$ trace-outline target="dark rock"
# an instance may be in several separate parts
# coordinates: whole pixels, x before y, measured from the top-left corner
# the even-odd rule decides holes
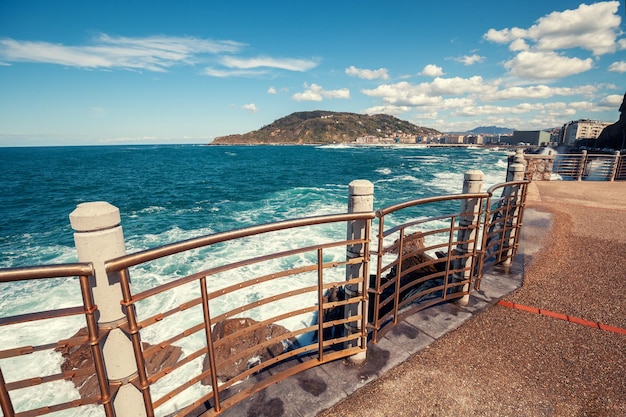
[[[414,282],[430,275],[444,270],[447,257],[443,252],[437,253],[437,258],[433,258],[424,252],[425,244],[424,236],[421,232],[417,232],[404,237],[403,243],[401,251],[403,255],[400,282],[400,288],[404,288],[400,293],[400,301],[406,300],[412,296],[429,288],[437,286],[443,282],[443,278],[434,278],[418,284],[413,285]],[[397,290],[395,284],[393,284],[383,290],[380,299],[381,303],[394,295]],[[394,279],[398,273],[398,269],[396,264],[385,277],[381,277],[381,285]],[[379,318],[388,313],[393,307],[393,303],[389,303],[379,309]],[[399,253],[400,240],[398,239],[391,246],[388,251],[395,254]],[[373,306],[373,294],[371,294],[369,305],[369,320],[373,321],[374,317]],[[370,276],[370,286],[375,287],[375,275]],[[412,301],[415,302],[423,301],[424,297]],[[443,259],[439,262],[432,262],[436,259]]]
[[[215,344],[215,359],[217,366],[217,378],[223,382],[228,381],[251,367],[283,353],[296,344],[295,338],[280,338],[290,331],[279,325],[274,324],[253,328],[258,322],[250,318],[236,318],[222,321],[215,324],[212,333],[212,338]],[[277,338],[272,344],[252,350],[244,356],[240,356],[243,352],[269,340]],[[204,358],[203,371],[211,369],[208,355]],[[215,342],[234,334],[238,335],[224,343],[220,344]],[[210,378],[203,378],[202,385],[210,385]]]
[[[64,361],[61,366],[61,372],[69,372],[86,368],[93,367],[94,363],[91,348],[87,343],[54,349],[62,354]],[[167,367],[172,366],[176,363],[182,354],[182,349],[176,346],[168,345],[161,349],[155,354],[146,359],[146,369],[149,376]],[[73,377],[72,381],[79,392],[82,398],[91,397],[100,395],[100,391],[97,378],[94,372],[87,375]],[[87,328],[82,328],[72,337],[87,337]],[[151,347],[149,343],[143,342],[142,344],[144,351]]]
[[[617,122],[605,127],[598,137],[596,144],[596,148],[608,148],[616,150],[624,149],[626,145],[626,95],[625,93],[623,101],[619,109],[620,113],[620,117]]]

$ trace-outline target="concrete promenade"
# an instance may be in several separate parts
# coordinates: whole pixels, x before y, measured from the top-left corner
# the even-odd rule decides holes
[[[320,417],[403,416],[626,416],[626,258],[626,182],[559,182],[532,182],[528,199],[520,251],[514,268],[509,275],[488,275],[468,306],[442,305],[412,315],[391,331],[378,344],[369,346],[367,363],[359,367],[340,362],[325,364],[271,386],[222,414],[226,416],[316,416]]]

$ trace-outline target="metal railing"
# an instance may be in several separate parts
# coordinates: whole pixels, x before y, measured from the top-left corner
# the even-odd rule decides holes
[[[550,171],[546,173],[556,175],[566,180],[590,180],[603,181],[626,180],[625,156],[616,151],[615,154],[590,154],[585,151],[581,153],[575,154],[526,155],[524,156],[529,163],[529,171],[526,177],[533,180],[551,179],[549,178],[542,178],[544,172],[534,172],[534,167],[540,167],[543,171],[546,165]]]
[[[515,181],[494,185],[487,190],[488,196],[485,214],[486,222],[482,229],[481,250],[481,255],[478,270],[478,277],[476,283],[476,289],[480,289],[480,282],[486,270],[492,268],[496,265],[502,264],[507,266],[511,264],[519,248],[519,241],[523,224],[523,218],[529,181]],[[502,191],[500,197],[494,197],[498,191]]]
[[[7,382],[0,367],[0,403],[3,415],[7,417],[23,417],[40,415],[72,408],[96,404],[101,404],[107,416],[114,416],[111,398],[114,393],[109,386],[104,365],[102,351],[99,343],[102,336],[98,328],[95,316],[97,309],[92,297],[90,280],[94,273],[92,265],[84,263],[18,268],[0,271],[0,283],[7,283],[31,280],[60,279],[77,276],[83,303],[79,306],[69,307],[50,310],[41,310],[23,314],[0,318],[0,326],[18,326],[25,323],[36,322],[70,316],[84,315],[86,322],[86,336],[68,335],[66,339],[36,345],[18,346],[8,349],[4,346],[0,352],[0,359],[14,358],[39,352],[54,350],[65,350],[82,345],[89,345],[93,366],[44,376],[40,376]],[[93,374],[97,376],[100,395],[82,398],[72,401],[40,406],[27,410],[16,412],[10,393],[28,387],[39,387],[44,384],[62,380],[72,380]],[[45,336],[45,328],[42,324],[41,329],[42,336]]]
[[[358,315],[338,318],[324,314],[334,308],[354,305],[362,309],[365,303],[363,294],[337,301],[325,300],[326,291],[350,284],[366,285],[364,275],[346,279],[345,266],[361,264],[367,272],[368,256],[345,259],[346,247],[357,244],[369,245],[369,231],[373,213],[321,216],[263,225],[189,240],[126,256],[106,262],[107,273],[120,273],[123,297],[128,323],[124,330],[132,338],[139,373],[133,383],[142,391],[149,415],[182,392],[194,386],[205,393],[176,413],[184,415],[199,407],[209,408],[206,415],[213,415],[277,381],[323,363],[352,355],[365,349],[367,336],[365,332],[326,337],[330,328],[350,326],[366,329],[365,316],[362,311]],[[268,239],[273,232],[293,228],[305,228],[323,224],[367,220],[366,239],[339,240],[271,253],[248,259],[224,263],[140,292],[133,292],[129,268],[187,251],[205,248],[235,240],[253,237]],[[146,370],[146,361],[161,349],[174,344],[185,345],[187,339],[193,339],[186,344],[195,347],[173,366],[150,375]],[[181,289],[190,296],[166,311],[141,316],[142,307],[153,298],[170,294]],[[301,328],[274,332],[267,338],[242,349],[233,348],[254,337],[259,330],[294,317],[307,324]],[[162,323],[178,330],[147,350],[142,347],[141,334]],[[252,317],[261,318],[218,339],[215,328],[228,320]],[[299,256],[303,262],[270,272],[257,266]],[[271,376],[251,384],[248,377],[271,368],[275,370]],[[167,389],[154,388],[161,380],[179,373],[177,384],[169,383]],[[263,308],[284,301],[290,306],[279,311],[262,312]],[[233,305],[229,302],[236,293],[238,299],[254,300],[245,305]],[[344,348],[345,343],[361,339],[352,347]],[[329,254],[338,252],[344,256],[342,261]],[[201,360],[205,366],[186,366]],[[289,366],[277,371],[277,366],[287,362]],[[249,363],[249,358],[263,356],[254,363]],[[232,370],[233,365],[243,361],[244,365]],[[266,358],[258,351],[272,352]],[[341,269],[340,273],[328,274],[333,269]],[[277,345],[290,347],[286,349],[275,349]],[[292,285],[283,285],[283,281],[290,281]],[[224,349],[229,350],[228,354],[220,354]],[[212,256],[209,250],[202,256]],[[339,228],[345,237],[345,228]],[[264,270],[258,275],[255,270]],[[202,390],[203,383],[208,389]]]
[[[376,214],[379,219],[377,261],[377,270],[374,280],[370,284],[370,301],[372,305],[369,319],[373,330],[373,341],[377,342],[382,327],[391,324],[397,325],[400,313],[410,314],[447,300],[452,300],[468,295],[475,276],[473,272],[478,248],[477,233],[468,233],[466,238],[461,237],[463,230],[475,230],[479,228],[478,224],[461,225],[461,219],[468,216],[484,217],[484,200],[490,196],[485,193],[426,198],[410,201],[378,210]],[[427,212],[448,213],[399,223],[385,230],[385,225],[393,215],[401,216],[403,211],[410,211],[416,209]],[[477,199],[477,211],[471,213],[460,211],[461,202]],[[470,251],[459,250],[460,246],[472,247]],[[413,307],[407,310],[408,305]]]
[[[290,220],[200,237],[123,256],[105,262],[107,276],[119,278],[126,320],[117,326],[131,339],[137,371],[128,381],[142,393],[147,415],[175,413],[181,415],[200,412],[213,416],[272,384],[321,364],[365,352],[369,336],[375,342],[403,316],[444,301],[461,300],[472,292],[487,265],[510,261],[516,253],[522,220],[527,180],[494,185],[488,192],[434,197],[397,204],[372,212],[340,214]],[[89,335],[35,347],[22,347],[0,351],[0,358],[7,358],[37,350],[89,344],[95,367],[21,381],[5,381],[0,371],[0,400],[4,417],[38,415],[88,404],[101,404],[107,416],[115,415],[110,401],[119,387],[107,380],[100,343],[107,330],[99,330],[94,317],[96,310],[91,294],[90,277],[94,272],[91,264],[0,270],[0,282],[78,275],[85,306],[0,319],[1,326],[71,314],[85,314]],[[90,373],[97,375],[101,396],[16,412],[9,393],[21,387],[43,383],[51,379],[67,379]],[[219,247],[241,241],[266,242],[289,230],[303,236],[313,227],[330,227],[333,237],[321,242],[293,242],[278,253],[263,249],[253,257],[221,259]],[[146,287],[143,279],[136,282],[154,263],[193,252],[212,261],[209,268]],[[182,347],[182,355],[167,367],[149,369],[148,363],[159,354],[175,347]],[[353,221],[364,225],[363,237],[346,236],[346,226]],[[373,219],[378,218],[378,229],[372,240]],[[352,253],[354,246],[363,247],[363,256]],[[287,321],[300,325],[278,326]],[[502,191],[502,197],[493,198],[494,193]],[[258,340],[258,333],[270,329]]]

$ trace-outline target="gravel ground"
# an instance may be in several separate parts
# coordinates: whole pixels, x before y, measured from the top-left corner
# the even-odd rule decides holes
[[[585,326],[546,316],[495,305],[437,341],[333,407],[321,413],[318,417],[387,416],[626,416],[626,335]],[[626,182],[534,182],[527,206],[538,211],[551,213],[551,228],[538,243],[540,250],[532,256],[525,257],[524,285],[505,300],[626,329]],[[524,238],[534,240],[533,235]]]

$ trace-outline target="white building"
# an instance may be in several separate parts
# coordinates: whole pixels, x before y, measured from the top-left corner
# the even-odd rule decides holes
[[[561,143],[568,145],[574,145],[577,140],[586,139],[597,139],[597,138],[605,127],[611,124],[611,122],[604,122],[596,120],[582,119],[575,121],[570,121],[563,126],[562,131]]]

